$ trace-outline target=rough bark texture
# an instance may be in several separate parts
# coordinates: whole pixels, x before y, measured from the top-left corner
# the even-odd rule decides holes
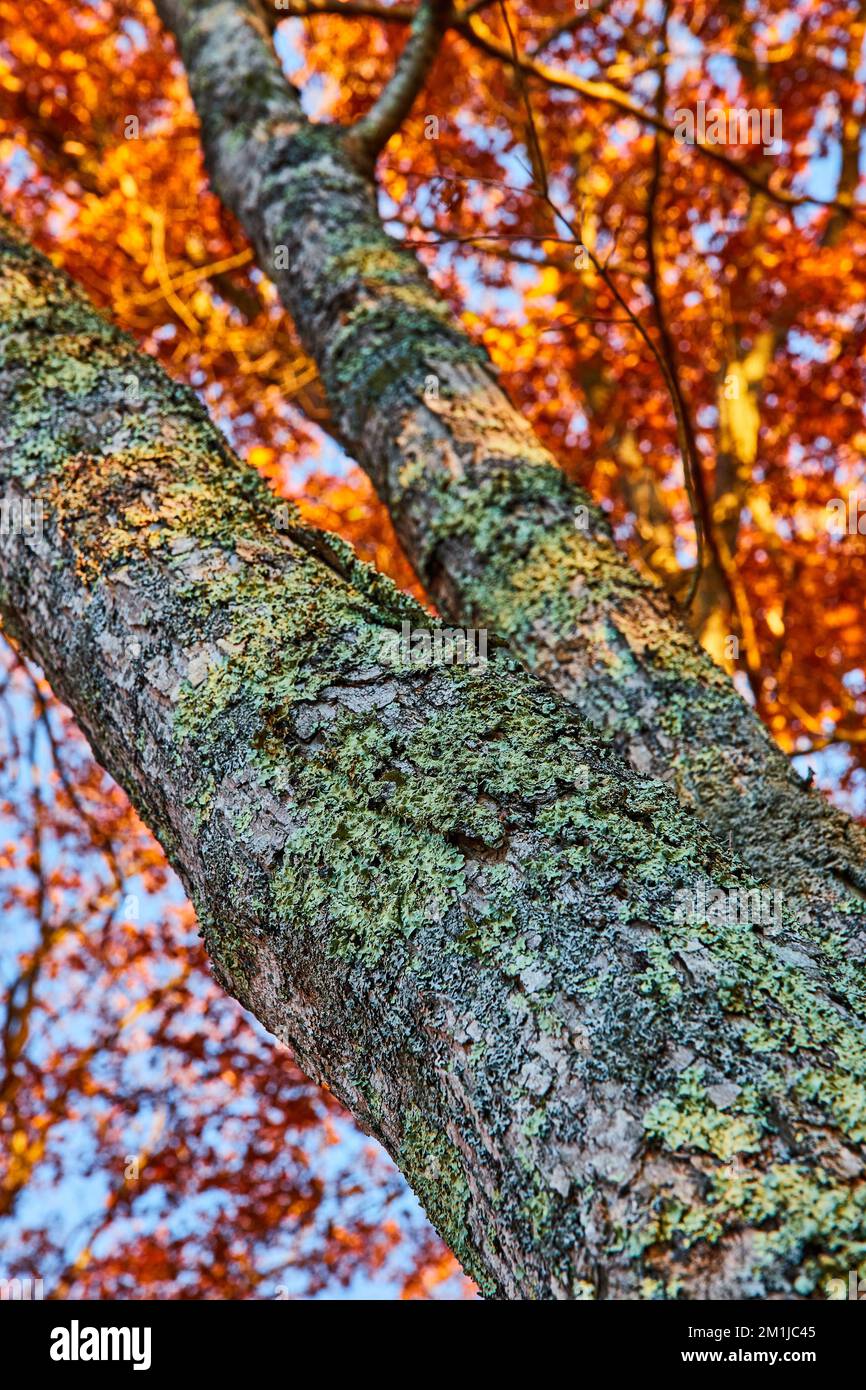
[[[862,1262],[866,1253],[866,1053],[861,1026],[864,1003],[848,942],[785,918],[769,930],[710,920],[706,912],[678,924],[675,893],[704,881],[744,886],[705,830],[663,785],[629,771],[567,705],[498,649],[486,667],[383,668],[381,639],[406,617],[417,627],[430,620],[333,538],[274,526],[274,497],[230,453],[194,398],[104,322],[51,264],[0,228],[0,482],[7,497],[43,501],[44,535],[7,535],[0,550],[0,597],[5,618],[73,709],[98,754],[156,832],[192,896],[218,976],[392,1152],[445,1238],[487,1293],[532,1298],[807,1295]]]
[[[600,727],[637,770],[670,781],[679,799],[699,813],[757,876],[821,918],[827,930],[843,930],[847,916],[866,891],[866,831],[805,786],[731,683],[685,631],[663,592],[640,577],[611,540],[604,518],[567,478],[500,389],[485,353],[470,342],[415,257],[383,232],[373,183],[352,160],[351,137],[337,127],[310,126],[283,75],[257,15],[241,0],[156,0],[158,10],[178,39],[200,120],[208,164],[217,190],[240,218],[320,370],[338,433],[371,477],[423,582],[444,614],[468,625],[486,625],[505,638],[522,661]],[[576,507],[589,508],[590,534],[575,525]]]

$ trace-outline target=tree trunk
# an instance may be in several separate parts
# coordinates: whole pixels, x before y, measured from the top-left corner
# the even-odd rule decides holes
[[[231,454],[195,399],[93,312],[78,289],[7,227],[0,231],[0,477],[8,505],[42,502],[43,529],[14,527],[0,545],[0,594],[5,619],[72,708],[97,753],[159,837],[194,901],[219,979],[389,1148],[444,1237],[487,1293],[518,1298],[804,1295],[858,1263],[866,1240],[866,1071],[858,980],[841,941],[826,949],[785,911],[763,926],[738,925],[699,897],[707,880],[734,896],[745,888],[704,829],[661,783],[638,777],[592,736],[577,714],[498,649],[486,665],[385,664],[382,644],[402,622],[427,627],[425,612],[356,560],[341,542],[294,525],[275,530],[275,498]]]
[[[443,614],[465,624],[488,626],[507,640],[520,659],[606,733],[635,769],[669,781],[680,801],[694,809],[756,876],[817,916],[827,934],[842,931],[866,895],[866,831],[805,785],[729,680],[687,633],[662,590],[641,578],[614,544],[603,516],[565,476],[499,387],[485,351],[470,342],[415,257],[383,232],[374,183],[354,156],[351,131],[307,123],[294,89],[286,82],[257,12],[243,0],[156,0],[158,10],[178,40],[201,123],[206,158],[216,189],[240,219],[322,375],[338,436],[370,476],[419,575]]]

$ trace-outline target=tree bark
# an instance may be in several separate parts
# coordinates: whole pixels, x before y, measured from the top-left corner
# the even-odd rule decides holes
[[[640,576],[613,542],[602,514],[573,486],[501,390],[485,352],[470,341],[413,254],[385,234],[377,209],[375,184],[353,153],[353,132],[307,122],[297,94],[285,79],[257,11],[244,0],[156,0],[158,12],[177,38],[201,124],[207,163],[218,193],[237,214],[320,370],[339,438],[370,475],[417,572],[443,614],[461,623],[488,626],[507,640],[520,659],[608,735],[636,770],[669,780],[679,800],[700,814],[754,875],[816,915],[828,934],[843,930],[866,896],[866,831],[805,785],[729,680],[688,634],[663,591]]]
[[[15,527],[0,546],[0,598],[5,619],[73,710],[100,758],[159,837],[194,902],[218,977],[390,1150],[443,1235],[487,1294],[533,1298],[806,1295],[859,1263],[866,1243],[866,1084],[860,979],[843,940],[825,945],[786,912],[764,927],[716,919],[698,900],[707,879],[728,893],[746,888],[706,831],[661,783],[637,776],[591,733],[578,714],[497,648],[486,666],[384,665],[382,641],[404,621],[427,627],[428,615],[353,557],[342,542],[296,525],[275,529],[275,497],[230,452],[196,400],[91,309],[81,292],[7,227],[0,228],[0,481],[9,502],[42,502],[43,534]]]

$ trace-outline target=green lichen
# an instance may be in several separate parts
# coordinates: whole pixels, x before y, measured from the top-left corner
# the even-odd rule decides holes
[[[456,1255],[467,1268],[479,1269],[478,1255],[469,1235],[468,1210],[470,1192],[460,1152],[442,1129],[435,1129],[419,1111],[411,1109],[405,1115],[399,1161],[428,1213]],[[482,1292],[493,1292],[493,1284],[481,1274]]]
[[[144,410],[132,418],[80,368],[89,324],[74,311],[58,362],[37,406],[50,420],[27,463],[53,492],[57,547],[95,651],[108,631],[108,602],[126,577],[142,598],[137,619],[164,624],[153,643],[183,682],[159,704],[175,743],[159,764],[174,800],[153,819],[168,848],[196,880],[203,930],[221,975],[243,998],[272,962],[287,982],[266,1021],[312,1034],[302,997],[328,1043],[324,1068],[364,1103],[456,1254],[493,1290],[494,1215],[518,1239],[522,1254],[513,1278],[533,1292],[573,1288],[586,1242],[649,1296],[677,1296],[676,1261],[689,1248],[721,1267],[733,1243],[743,1244],[741,1287],[818,1290],[838,1272],[864,1263],[866,1202],[858,1150],[866,1136],[866,1056],[863,985],[841,939],[788,915],[774,933],[720,921],[679,922],[675,894],[710,872],[720,887],[747,882],[662,786],[630,777],[557,699],[531,682],[499,651],[484,670],[384,671],[375,664],[382,636],[405,613],[430,618],[360,567],[341,543],[291,527],[283,537],[273,530],[273,500],[215,444],[197,406],[147,377]],[[620,1185],[592,1169],[600,1143],[586,1116],[618,1104],[640,1136],[622,1160],[635,1171],[634,1210],[605,1235],[606,1212]],[[517,548],[477,583],[503,585],[519,561],[554,563],[564,551],[576,577],[593,569],[575,538],[542,537],[517,515],[507,539],[500,517],[483,535],[492,557],[500,540]],[[93,465],[94,434],[74,440],[73,422],[101,399],[115,436]],[[109,681],[79,670],[83,702],[97,730]],[[537,616],[528,581],[509,630],[528,642]],[[146,805],[146,741],[136,759],[121,749]],[[541,485],[544,467],[514,477],[515,499]],[[117,690],[131,692],[144,672],[121,665]],[[790,963],[789,940],[808,950],[815,966]],[[621,678],[635,676],[628,653],[611,652]],[[401,1085],[416,1105],[390,1106]],[[66,440],[61,458],[46,430]],[[564,1158],[554,1180],[546,1160]],[[20,420],[37,407],[25,397]]]
[[[663,1144],[671,1152],[690,1150],[709,1153],[728,1162],[737,1153],[758,1152],[763,1126],[756,1120],[754,1094],[750,1089],[728,1109],[721,1110],[711,1102],[703,1083],[704,1070],[700,1065],[687,1068],[680,1077],[674,1094],[657,1102],[644,1116],[644,1126],[650,1136]]]

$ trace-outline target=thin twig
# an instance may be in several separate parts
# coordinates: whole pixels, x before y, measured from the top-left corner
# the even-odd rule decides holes
[[[659,368],[670,396],[676,421],[687,491],[696,535],[697,551],[696,576],[701,574],[703,559],[704,527],[699,494],[700,481],[695,477],[695,464],[699,473],[699,461],[688,414],[676,374],[655,342],[616,284],[608,268],[591,249],[583,243],[579,231],[550,195],[549,190],[541,195],[554,215],[570,232],[575,245],[583,248],[598,274],[651,353]],[[513,32],[509,24],[508,29],[512,50],[513,65],[517,74],[531,127],[537,141],[537,132],[531,112],[531,102]],[[697,582],[694,578],[687,602],[692,602]],[[544,160],[539,143],[537,151],[539,158]],[[503,8],[506,0],[500,0]]]

